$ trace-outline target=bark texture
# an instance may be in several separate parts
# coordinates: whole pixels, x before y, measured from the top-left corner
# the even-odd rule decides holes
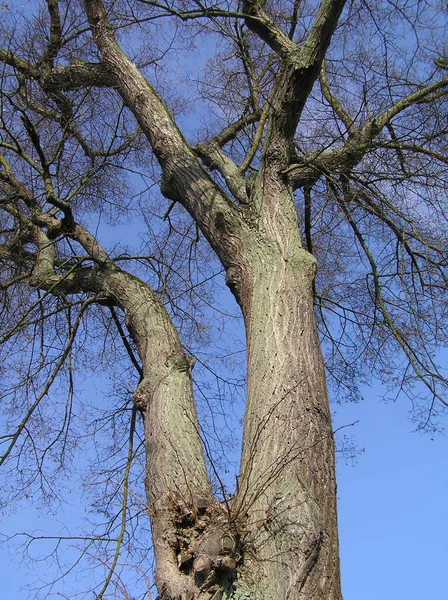
[[[233,239],[233,263],[227,268],[227,280],[242,309],[247,330],[248,387],[243,446],[238,488],[232,502],[222,504],[214,497],[206,469],[192,389],[193,358],[185,354],[173,323],[157,296],[145,282],[115,266],[93,236],[75,222],[68,233],[93,257],[95,264],[66,277],[56,274],[54,244],[38,225],[43,225],[50,233],[59,231],[61,224],[56,218],[38,214],[33,220],[23,216],[23,232],[38,248],[33,275],[34,286],[60,294],[91,292],[103,302],[121,307],[142,363],[142,378],[133,398],[144,419],[147,466],[146,488],[156,559],[156,581],[160,598],[171,600],[223,598],[266,600],[274,598],[339,599],[340,595],[332,429],[326,392],[324,368],[316,329],[313,304],[313,281],[316,270],[315,258],[302,248],[290,187],[270,172],[265,182],[260,178],[251,193],[251,203],[239,209],[248,223],[242,236],[227,233],[233,222],[219,215],[213,222],[214,236]]]
[[[319,598],[338,599],[340,595],[333,437],[327,396],[324,367],[315,323],[313,289],[316,264],[315,258],[302,248],[291,191],[268,167],[253,190],[254,227],[245,240],[241,261],[240,298],[247,329],[248,387],[239,487],[233,506],[233,515],[245,534],[244,564],[239,573],[236,598]]]
[[[161,600],[340,600],[333,440],[323,367],[313,308],[313,280],[317,269],[314,257],[302,248],[291,180],[282,173],[290,163],[294,133],[343,5],[343,0],[323,0],[306,42],[300,46],[292,42],[264,13],[261,2],[244,2],[248,26],[283,58],[278,77],[278,92],[272,106],[258,172],[249,179],[221,150],[229,134],[225,132],[213,142],[191,149],[158,94],[117,43],[105,6],[98,0],[84,0],[92,35],[101,55],[101,62],[52,68],[42,77],[30,72],[46,91],[71,90],[93,85],[113,87],[136,118],[162,170],[161,193],[183,205],[197,223],[226,270],[226,280],[243,312],[247,337],[247,404],[238,488],[232,502],[220,503],[212,492],[204,458],[192,388],[193,359],[185,354],[174,326],[161,302],[146,283],[118,268],[90,234],[74,222],[72,211],[66,204],[55,204],[65,214],[61,222],[38,211],[31,194],[27,201],[37,212],[32,218],[22,218],[23,225],[38,250],[34,278],[35,287],[67,293],[79,291],[97,294],[123,309],[127,325],[142,362],[142,378],[133,398],[144,419],[146,454],[146,489],[156,562],[155,580]],[[45,229],[54,237],[62,233],[81,243],[95,264],[65,279],[56,274],[54,247]],[[206,169],[218,170],[228,185],[219,185]],[[18,183],[9,178],[6,182],[25,196]],[[244,126],[244,118],[233,129]]]
[[[253,300],[248,318],[248,392],[239,489],[235,511],[246,518],[251,548],[247,561],[257,574],[257,589],[266,591],[265,598],[339,598],[339,592],[333,444],[330,414],[328,408],[322,359],[316,337],[311,286],[314,268],[314,260],[303,250],[296,253],[295,260],[285,260],[268,253],[260,259],[254,270]]]

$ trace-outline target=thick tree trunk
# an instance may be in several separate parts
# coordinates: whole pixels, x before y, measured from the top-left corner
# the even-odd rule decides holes
[[[193,395],[191,373],[194,359],[184,353],[176,330],[163,305],[148,285],[134,276],[115,269],[102,278],[102,290],[125,310],[127,327],[137,347],[143,366],[142,379],[134,395],[134,401],[144,419],[146,458],[146,489],[156,561],[155,577],[160,598],[173,599],[195,598],[199,590],[195,583],[193,568],[193,544],[199,542],[205,527],[197,528],[200,514],[206,526],[222,522],[221,511],[213,496],[206,468]]]
[[[239,570],[236,598],[275,599],[337,600],[341,598],[340,588],[333,433],[327,395],[324,366],[314,314],[313,284],[316,268],[315,258],[302,248],[295,208],[290,190],[271,171],[253,191],[252,198],[257,215],[257,227],[245,241],[237,286],[247,330],[248,387],[240,476],[238,489],[232,508],[233,517],[242,532],[242,551],[244,559]]]
[[[324,367],[314,318],[312,284],[315,267],[314,259],[304,250],[298,249],[286,259],[276,249],[263,252],[258,249],[252,270],[252,293],[246,317],[248,354],[248,390],[243,448],[238,492],[233,507],[238,526],[244,531],[244,566],[241,571],[238,588],[244,592],[236,598],[308,599],[337,600],[340,595],[333,437],[327,398]]]
[[[80,229],[78,239],[95,254],[100,265],[87,268],[71,279],[62,279],[52,271],[54,249],[45,237],[37,263],[36,284],[45,289],[63,284],[65,292],[82,290],[105,296],[124,310],[129,331],[137,347],[143,366],[142,379],[133,398],[144,418],[147,465],[146,487],[156,560],[156,582],[161,600],[273,600],[277,599],[340,600],[339,587],[333,444],[324,373],[314,316],[312,283],[315,272],[315,259],[301,247],[295,213],[284,208],[291,205],[290,198],[282,208],[282,197],[272,204],[267,196],[259,196],[257,226],[246,230],[246,235],[235,244],[235,262],[228,270],[228,280],[240,302],[246,322],[248,363],[248,392],[239,486],[230,507],[213,496],[202,449],[191,382],[192,358],[185,354],[172,321],[158,298],[146,283],[110,264],[97,242]],[[225,233],[227,221],[217,223]],[[274,222],[268,207],[274,207]]]
[[[269,191],[265,185],[263,191],[252,195],[258,218],[257,226],[247,230],[234,263],[228,270],[228,280],[242,307],[247,330],[248,387],[241,467],[237,491],[229,511],[213,497],[205,467],[191,385],[191,359],[184,354],[176,332],[166,312],[151,290],[136,278],[119,274],[112,276],[114,296],[126,310],[128,325],[143,361],[144,377],[134,398],[144,417],[147,454],[147,491],[156,559],[156,580],[160,597],[166,600],[220,599],[249,600],[340,600],[340,594],[333,437],[326,389],[324,368],[315,321],[312,284],[316,269],[315,259],[301,245],[296,215],[288,188]],[[228,224],[224,221],[216,224],[224,230]]]
[[[147,325],[130,317],[130,326],[142,357],[145,375],[135,399],[144,414],[147,449],[147,492],[156,558],[156,583],[162,600],[299,600],[340,600],[333,440],[323,364],[314,316],[312,283],[316,269],[314,257],[302,249],[291,188],[280,173],[288,163],[293,133],[290,116],[301,114],[294,101],[290,102],[290,88],[285,89],[270,120],[260,170],[251,181],[239,177],[245,189],[236,193],[239,203],[233,203],[199,163],[158,96],[116,42],[101,0],[85,0],[87,14],[103,61],[126,105],[133,111],[161,166],[163,194],[180,202],[189,211],[216,252],[227,273],[227,281],[243,311],[247,330],[248,392],[239,487],[229,510],[214,499],[206,476],[191,388],[190,367],[171,324],[161,315]],[[153,353],[145,354],[146,338],[167,340]],[[309,90],[320,66],[310,57],[314,75],[306,79]],[[279,124],[284,116],[287,122],[284,127]]]
[[[296,233],[286,237],[284,228],[279,229],[282,242],[277,244],[267,226],[245,240],[237,287],[247,326],[248,389],[243,448],[238,489],[229,512],[212,496],[205,468],[191,386],[191,360],[183,353],[175,331],[163,308],[144,283],[129,277],[123,290],[114,285],[114,296],[126,307],[128,324],[143,360],[144,377],[134,397],[144,416],[147,453],[147,491],[157,565],[156,578],[160,598],[167,600],[220,599],[249,600],[340,600],[340,595],[333,440],[323,364],[314,316],[312,283],[315,272],[315,259],[301,247],[296,225]]]
[[[324,368],[315,321],[312,284],[316,269],[315,259],[301,247],[297,220],[288,190],[283,189],[281,196],[267,195],[265,189],[256,207],[259,217],[257,227],[247,231],[238,260],[228,271],[228,279],[241,304],[247,329],[248,389],[241,466],[237,492],[229,511],[213,498],[205,471],[191,386],[191,362],[183,353],[175,331],[166,314],[151,294],[145,299],[146,305],[153,302],[152,317],[142,308],[142,302],[134,302],[135,313],[128,312],[129,326],[143,358],[145,376],[136,394],[136,401],[144,414],[147,451],[147,490],[157,564],[156,577],[160,598],[167,600],[217,599],[252,600],[340,600],[340,593],[333,436],[326,389]]]
[[[327,179],[328,192],[343,209],[349,203],[388,226],[413,260],[412,244],[418,237],[400,240],[401,214],[383,215],[373,199],[360,192],[363,178],[349,181],[351,172],[374,148],[399,152],[391,122],[410,106],[440,98],[448,83],[448,78],[418,86],[405,97],[397,97],[382,113],[370,116],[362,126],[351,118],[326,81],[324,60],[346,0],[320,0],[306,19],[306,35],[299,35],[300,19],[294,14],[287,30],[266,12],[264,0],[243,0],[237,18],[251,33],[237,27],[234,36],[225,35],[225,43],[234,44],[230,65],[241,59],[242,75],[247,78],[248,99],[243,100],[245,85],[238,87],[241,115],[229,87],[222,97],[234,116],[216,136],[190,147],[161,96],[118,43],[115,33],[121,29],[122,16],[105,0],[84,0],[86,14],[101,62],[89,63],[94,54],[90,41],[86,46],[87,63],[70,50],[56,1],[49,2],[49,42],[29,52],[31,62],[0,48],[1,60],[19,73],[19,97],[11,112],[22,119],[26,135],[20,136],[13,117],[0,173],[5,192],[6,223],[19,223],[18,232],[6,229],[5,260],[32,271],[30,284],[51,294],[89,293],[87,303],[107,301],[122,308],[141,360],[141,379],[133,399],[143,418],[146,456],[146,492],[156,560],[155,579],[160,600],[340,600],[334,445],[323,363],[314,314],[313,283],[317,264],[313,256],[302,248],[293,190],[311,188],[318,179]],[[59,93],[94,86],[114,88],[136,119],[160,167],[162,195],[184,206],[215,252],[244,315],[247,341],[247,398],[240,473],[234,498],[223,503],[214,496],[204,457],[192,387],[193,358],[185,354],[175,328],[161,301],[146,283],[121,270],[87,230],[75,222],[70,200],[83,191],[85,176],[64,200],[55,196],[58,189],[65,194],[64,180],[55,181],[65,170],[63,137],[50,163],[33,122],[37,116],[43,140],[53,139],[58,123],[83,149],[89,159],[103,156],[80,138],[85,128],[76,96]],[[308,120],[298,128],[305,106],[320,73],[322,94],[342,128],[339,141],[305,155],[300,135]],[[126,125],[119,115],[108,153],[109,158],[128,148]],[[226,17],[225,13],[207,9],[189,10],[171,11],[172,19]],[[73,239],[87,251],[78,266],[65,254],[63,239]],[[18,181],[12,171],[22,159],[28,164],[22,174],[34,172],[32,189]],[[347,222],[375,270],[375,263],[347,208]],[[415,366],[406,341],[389,320],[389,324],[411,364]],[[47,102],[39,92],[35,101],[27,96],[37,84],[48,95]],[[145,42],[150,46],[158,30],[151,25]],[[386,127],[391,131],[383,145],[377,138]],[[11,152],[15,157],[10,168],[6,159]],[[10,449],[26,424],[24,419]],[[28,244],[36,246],[36,255],[28,251]],[[381,305],[381,285],[375,290]]]

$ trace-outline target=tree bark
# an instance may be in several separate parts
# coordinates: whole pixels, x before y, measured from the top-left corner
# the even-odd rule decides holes
[[[191,372],[194,363],[192,358],[184,353],[176,330],[163,305],[149,286],[132,275],[120,271],[109,276],[104,290],[125,310],[127,327],[137,347],[143,365],[143,376],[133,399],[144,419],[146,458],[146,489],[156,561],[155,578],[160,598],[175,599],[194,598],[199,591],[191,574],[193,553],[190,560],[182,560],[182,555],[191,552],[193,542],[199,537],[196,529],[199,514],[207,515],[207,523],[221,516],[219,505],[215,502],[207,473],[193,394]]]
[[[253,191],[252,197],[258,216],[256,230],[244,242],[239,293],[247,330],[248,386],[241,466],[237,493],[232,506],[232,514],[243,534],[244,561],[239,572],[236,598],[285,599],[341,599],[340,591],[333,431],[327,396],[324,366],[314,314],[313,281],[316,271],[316,260],[302,248],[297,219],[290,190],[272,173],[267,172]]]
[[[252,205],[244,208],[248,222],[244,237],[236,237],[234,262],[227,270],[228,281],[242,308],[247,331],[248,391],[240,475],[234,502],[221,504],[213,495],[204,459],[192,388],[192,358],[185,354],[170,317],[152,289],[144,282],[116,267],[92,235],[75,223],[70,233],[96,261],[96,266],[81,269],[71,277],[59,276],[54,270],[55,247],[44,232],[28,218],[24,223],[38,249],[33,280],[35,286],[58,293],[91,292],[123,308],[127,325],[142,362],[142,379],[133,398],[144,419],[147,466],[146,488],[156,559],[156,582],[161,600],[223,599],[268,600],[275,598],[340,600],[332,428],[325,387],[325,375],[314,316],[312,284],[316,269],[315,259],[302,247],[290,189],[271,173],[265,182],[260,177],[252,190]],[[51,232],[61,225],[53,217],[37,216]],[[231,221],[214,221],[217,228],[231,227]]]
[[[0,182],[3,187],[2,211],[7,211],[0,258],[22,270],[32,286],[53,295],[88,294],[82,306],[95,303],[121,307],[142,363],[138,365],[129,342],[124,345],[142,377],[133,399],[144,420],[147,505],[155,548],[155,578],[159,600],[341,600],[339,573],[334,445],[323,363],[315,319],[313,289],[317,263],[312,255],[312,229],[322,236],[326,221],[323,210],[341,210],[347,227],[370,267],[364,292],[370,296],[370,309],[382,315],[381,332],[389,329],[419,381],[427,386],[434,399],[438,397],[433,361],[419,358],[424,339],[436,345],[442,312],[433,311],[435,327],[418,326],[418,313],[404,304],[389,315],[390,291],[395,284],[405,299],[418,284],[427,291],[420,307],[430,306],[441,289],[444,241],[423,219],[415,221],[412,207],[405,209],[409,181],[416,187],[445,185],[434,167],[421,171],[422,160],[446,164],[444,128],[426,131],[438,114],[422,105],[446,98],[448,78],[431,75],[433,65],[423,72],[420,84],[387,75],[384,89],[390,85],[390,99],[376,97],[380,80],[368,85],[355,75],[349,86],[360,103],[354,117],[336,94],[343,78],[330,64],[340,53],[329,54],[329,80],[323,63],[347,0],[320,0],[299,26],[299,2],[293,3],[290,22],[281,7],[274,19],[264,0],[242,0],[238,13],[225,13],[225,8],[158,5],[148,18],[147,45],[154,42],[156,20],[211,19],[214,41],[217,19],[235,23],[235,33],[223,28],[225,53],[218,62],[241,65],[234,84],[223,65],[223,92],[207,92],[203,99],[216,102],[233,117],[219,134],[191,146],[177,125],[160,94],[120,45],[116,32],[133,23],[140,28],[147,19],[132,12],[129,21],[102,0],[83,0],[96,54],[86,32],[60,16],[57,0],[47,0],[49,14],[47,44],[42,36],[46,26],[43,16],[29,45],[14,52],[0,48],[0,61],[12,68],[4,71],[7,108],[2,127],[7,132],[0,156]],[[100,150],[84,124],[95,96],[86,103],[71,91],[103,86],[117,91],[125,109],[132,112],[161,170],[160,193],[185,208],[216,254],[245,319],[247,350],[247,397],[240,471],[235,495],[222,501],[213,494],[201,440],[192,387],[193,358],[187,355],[167,311],[149,285],[119,268],[91,233],[75,221],[76,197],[88,190],[89,178],[114,165],[108,159],[128,149],[127,118],[118,117],[108,150]],[[393,259],[376,258],[367,243],[375,232],[374,219],[380,232],[389,231],[399,250]],[[79,162],[63,150],[72,137],[91,161],[91,170],[69,184]],[[303,189],[307,251],[303,248],[293,192]],[[347,303],[356,327],[372,329],[369,313],[357,316],[357,306]],[[395,167],[403,197],[386,198]],[[319,122],[325,135],[313,142],[301,134],[311,122],[311,132]],[[412,107],[417,124],[411,135],[401,113]],[[325,102],[317,109],[317,94],[307,106],[318,77]],[[367,166],[367,152],[385,151],[374,156],[385,172]],[[4,460],[25,428],[34,407],[15,433]],[[409,314],[416,326],[410,334],[397,325]],[[345,226],[338,218],[338,225],[325,233],[336,238]],[[357,224],[366,218],[372,225],[365,237]],[[377,353],[376,343],[367,342],[363,353]],[[90,114],[104,120],[101,102]],[[379,282],[387,263],[387,286]],[[70,334],[64,361],[75,337]],[[436,60],[436,67],[444,69],[446,60]],[[425,216],[437,214],[437,202]],[[212,72],[212,87],[220,87]],[[77,243],[87,254],[79,257]],[[359,286],[348,279],[349,290]],[[59,143],[55,131],[63,128]]]
[[[235,517],[246,531],[247,552],[244,566],[248,580],[253,579],[251,593],[257,590],[260,598],[282,598],[333,599],[340,598],[333,439],[323,365],[314,319],[312,287],[315,260],[303,250],[297,251],[296,256],[286,259],[271,251],[263,253],[258,250],[258,262],[254,265],[252,300],[247,318],[248,374],[248,389],[244,436],[238,492],[233,508]]]

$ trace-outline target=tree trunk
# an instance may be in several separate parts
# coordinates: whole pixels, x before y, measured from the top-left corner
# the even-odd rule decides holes
[[[303,599],[340,599],[333,436],[326,392],[325,376],[313,311],[312,281],[314,273],[314,260],[305,250],[299,250],[294,259],[285,259],[276,252],[258,253],[258,261],[253,267],[253,289],[247,317],[248,375],[248,389],[244,437],[238,492],[233,506],[235,518],[244,532],[244,566],[239,587],[250,589],[250,598]]]
[[[236,598],[330,600],[341,599],[340,591],[333,432],[327,394],[324,367],[314,314],[313,284],[316,268],[315,258],[302,248],[296,214],[290,191],[280,184],[272,185],[276,178],[269,174],[263,185],[252,194],[258,217],[256,232],[244,244],[239,290],[247,334],[248,386],[241,466],[238,489],[232,508],[233,517],[242,532],[244,560],[239,572]]]
[[[189,364],[167,315],[145,325],[130,318],[130,325],[143,361],[145,377],[135,397],[144,416],[147,451],[147,493],[156,559],[156,582],[161,600],[299,600],[340,600],[333,437],[326,389],[324,368],[315,323],[312,284],[316,269],[315,259],[302,248],[292,190],[281,174],[288,161],[294,132],[289,113],[300,114],[287,87],[277,102],[277,112],[271,115],[259,172],[250,180],[242,179],[244,201],[233,202],[205,171],[196,158],[155,91],[115,41],[105,8],[100,0],[84,0],[93,34],[115,88],[135,115],[161,166],[163,195],[181,203],[189,211],[219,257],[227,275],[227,282],[241,307],[246,323],[248,371],[248,390],[239,485],[232,504],[223,506],[212,497],[205,469],[192,394]],[[167,340],[148,356],[144,354],[148,338]]]
[[[145,376],[134,397],[144,416],[147,453],[147,491],[157,565],[156,578],[160,598],[166,600],[220,599],[249,600],[340,600],[340,595],[333,437],[326,390],[324,367],[314,317],[312,284],[316,268],[315,259],[301,247],[296,218],[284,210],[276,210],[274,229],[266,205],[257,228],[249,232],[243,242],[239,263],[228,270],[228,279],[241,303],[247,330],[248,386],[241,468],[237,491],[229,509],[212,496],[206,474],[191,386],[191,360],[183,353],[174,329],[163,309],[149,292],[142,293],[133,313],[128,309],[128,324],[143,359]],[[142,301],[153,304],[151,319]],[[138,298],[135,288],[128,296]]]
[[[206,468],[193,394],[191,374],[194,359],[184,353],[176,330],[163,305],[148,285],[134,276],[117,269],[104,277],[102,290],[125,310],[127,327],[137,347],[143,366],[142,379],[134,395],[134,401],[144,419],[146,458],[146,489],[156,561],[155,578],[160,598],[173,599],[193,598],[199,592],[192,574],[193,545],[203,533],[203,528],[198,528],[198,515],[206,515],[206,524],[221,520],[221,511],[213,496]]]
[[[227,272],[228,282],[239,301],[244,315],[247,334],[248,390],[240,474],[237,491],[230,508],[219,503],[212,495],[206,474],[191,386],[191,361],[183,352],[175,330],[163,308],[151,294],[138,290],[142,298],[127,310],[129,327],[140,351],[144,367],[144,377],[134,398],[144,415],[147,451],[147,490],[156,558],[156,580],[160,597],[166,600],[219,599],[250,600],[340,600],[340,595],[333,436],[326,389],[324,366],[315,322],[312,285],[316,270],[316,260],[301,245],[298,223],[290,192],[285,186],[270,191],[264,186],[262,191],[253,191],[253,209],[258,217],[256,225],[246,229],[245,239],[239,239],[239,255]],[[224,232],[228,224],[225,220],[216,223]],[[150,315],[143,307],[153,305]]]

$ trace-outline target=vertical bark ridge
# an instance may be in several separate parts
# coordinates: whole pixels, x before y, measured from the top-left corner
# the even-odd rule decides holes
[[[260,579],[255,588],[269,590],[263,598],[315,598],[340,599],[339,583],[333,436],[327,397],[323,364],[314,320],[312,286],[313,272],[313,258],[302,249],[302,264],[289,265],[280,256],[261,259],[252,282],[254,299],[248,320],[248,394],[244,437],[238,493],[234,504],[235,518],[241,520],[241,527],[247,529],[248,556],[245,561]]]

